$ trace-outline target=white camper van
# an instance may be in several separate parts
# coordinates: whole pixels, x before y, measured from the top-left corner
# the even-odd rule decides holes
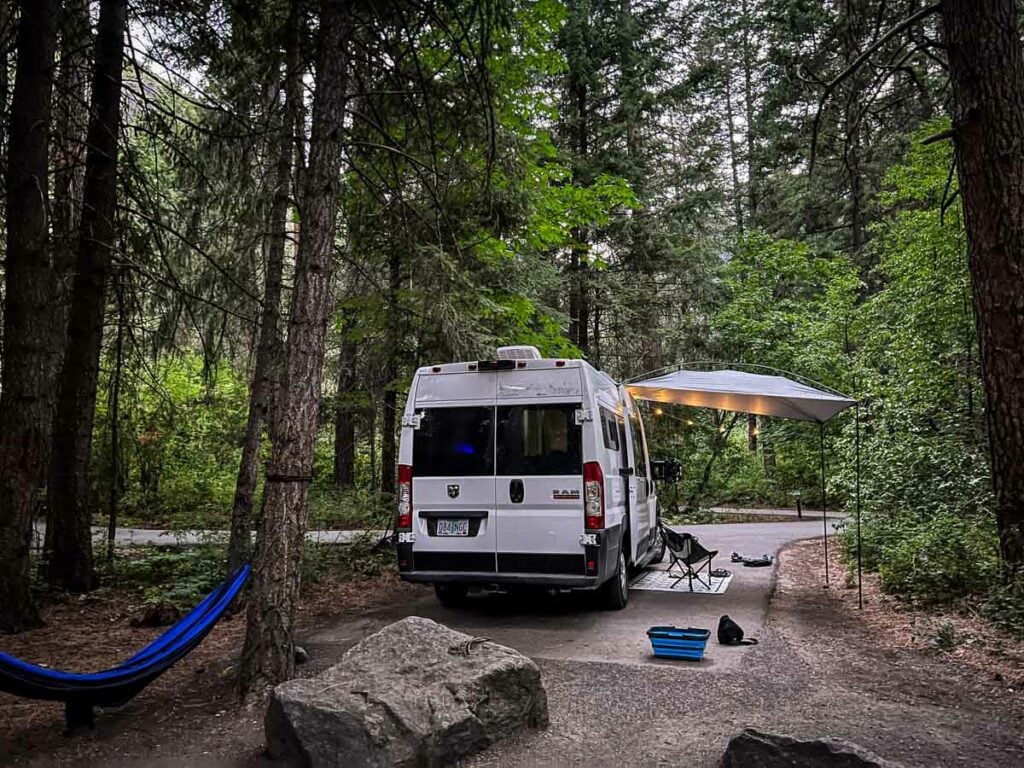
[[[405,580],[434,584],[439,600],[448,605],[461,601],[471,586],[526,585],[597,590],[606,607],[621,608],[627,603],[629,570],[661,560],[665,548],[658,531],[658,507],[640,415],[627,390],[583,360],[542,359],[535,347],[498,348],[497,360],[456,363],[420,368],[413,378],[403,418],[398,475],[397,551],[400,576]]]

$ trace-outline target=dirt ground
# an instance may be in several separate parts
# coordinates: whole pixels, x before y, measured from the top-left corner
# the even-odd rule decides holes
[[[244,763],[259,753],[263,712],[241,709],[231,683],[231,667],[245,637],[244,611],[223,619],[198,648],[119,711],[98,711],[96,729],[64,738],[62,703],[27,700],[0,693],[0,765],[64,765],[87,766],[130,765],[226,765]],[[163,630],[131,627],[130,620],[139,613],[139,598],[127,592],[113,590],[98,599],[89,596],[69,598],[43,607],[44,627],[12,636],[0,636],[0,649],[25,660],[59,669],[88,672],[109,668],[135,652]],[[325,623],[419,591],[389,572],[377,578],[340,582],[330,578],[304,587],[297,619],[301,631],[308,631]],[[300,674],[311,674],[318,668],[313,664],[299,668]]]
[[[512,738],[470,761],[472,768],[528,766],[714,766],[730,737],[746,725],[806,737],[827,735],[851,741],[907,766],[1024,766],[1024,702],[1017,687],[1022,679],[1021,646],[1012,642],[991,643],[984,625],[974,619],[912,612],[879,594],[875,580],[865,581],[865,611],[860,611],[837,560],[832,563],[833,586],[824,590],[820,542],[804,542],[784,548],[760,645],[740,648],[713,647],[708,653],[740,656],[728,672],[713,674],[689,664],[622,664],[541,659],[552,719],[549,729]],[[40,766],[59,765],[148,766],[262,765],[262,711],[239,709],[224,671],[241,640],[242,617],[233,617],[223,624],[201,649],[119,712],[101,714],[96,730],[67,740],[59,735],[61,714],[56,705],[21,704],[9,697],[0,698],[0,755],[6,764]],[[115,607],[63,606],[64,616],[51,616],[51,628],[19,636],[11,651],[59,665],[84,668],[83,655],[102,638],[107,659],[88,658],[92,666],[119,658],[153,634],[129,629]],[[329,586],[307,599],[302,620],[307,627],[422,592],[391,581],[346,587],[347,597]],[[304,675],[335,661],[328,649],[319,650]],[[60,618],[77,622],[78,646]]]

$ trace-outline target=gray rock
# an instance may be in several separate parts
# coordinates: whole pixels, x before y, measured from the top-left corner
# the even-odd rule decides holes
[[[299,665],[307,663],[309,660],[309,654],[304,647],[296,645],[294,648],[294,657],[295,663]]]
[[[828,738],[808,740],[800,740],[787,736],[763,733],[753,729],[745,729],[742,733],[732,738],[720,763],[720,768],[816,768],[830,766],[838,768],[901,768],[897,764],[879,757],[856,745]]]
[[[468,636],[421,617],[408,617],[368,637],[347,652],[340,662],[314,678],[291,680],[275,687],[264,722],[269,755],[293,765],[389,768],[430,768],[447,765],[475,752],[524,727],[545,727],[548,721],[547,700],[537,664],[515,650]]]

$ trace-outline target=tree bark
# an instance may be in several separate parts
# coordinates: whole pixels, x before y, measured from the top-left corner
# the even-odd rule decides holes
[[[742,18],[742,53],[745,131],[747,178],[747,216],[751,228],[758,226],[757,211],[759,200],[760,169],[756,156],[756,136],[755,132],[756,108],[754,103],[753,74],[753,53],[750,34],[753,23],[749,7],[749,0],[743,0],[741,8]]]
[[[255,693],[292,676],[294,669],[294,611],[300,584],[300,569],[308,511],[308,488],[312,473],[321,395],[321,381],[327,323],[333,306],[331,287],[336,220],[343,147],[340,132],[344,122],[348,68],[347,46],[351,22],[349,5],[342,0],[324,0],[321,5],[318,61],[309,147],[309,161],[298,202],[304,231],[297,253],[285,363],[280,398],[272,415],[272,453],[267,473],[263,512],[259,525],[252,598],[247,608],[247,631],[239,681],[242,693]]]
[[[388,494],[394,493],[396,476],[396,419],[397,395],[395,384],[399,374],[399,356],[402,343],[398,300],[398,296],[401,285],[401,257],[397,251],[392,251],[389,261],[389,283],[387,329],[387,364],[385,368],[385,376],[383,402],[381,446],[381,492]]]
[[[570,258],[570,341],[580,349],[585,357],[589,351],[589,325],[588,266],[587,262],[588,246],[588,235],[584,227],[577,227],[572,230],[572,240]],[[569,80],[570,96],[574,104],[574,134],[573,141],[575,153],[572,176],[573,184],[582,185],[588,183],[588,172],[585,166],[589,154],[588,89],[585,77],[579,70],[587,61],[587,56],[570,56],[570,75]]]
[[[863,107],[863,81],[859,71],[850,77],[850,91],[846,99],[843,118],[843,128],[845,139],[843,160],[848,179],[849,190],[848,218],[850,226],[850,249],[855,261],[859,261],[866,241],[864,206],[864,190],[861,149],[860,111]],[[844,7],[844,61],[847,68],[860,54],[860,23],[857,3],[847,0]]]
[[[121,270],[114,274],[114,286],[117,309],[117,332],[114,350],[114,368],[111,374],[109,398],[108,402],[110,441],[110,469],[106,558],[109,564],[113,563],[115,550],[119,500],[121,491],[120,430],[120,396],[124,359],[124,338],[127,322],[127,311],[124,294],[124,274]]]
[[[968,258],[972,281],[991,455],[996,518],[1003,560],[1012,571],[1024,571],[1024,374],[1024,180],[1024,56],[1017,26],[1016,0],[944,0],[941,7],[954,104],[953,121],[958,169],[968,240]]]
[[[89,119],[89,92],[90,58],[92,47],[88,0],[67,0],[62,9],[60,23],[60,52],[54,101],[53,204],[52,208],[54,263],[64,293],[70,294],[70,280],[73,274],[77,254],[86,162],[86,144]],[[66,324],[67,297],[63,295],[61,304],[62,324]]]
[[[9,116],[7,109],[10,95],[10,54],[13,49],[16,36],[13,32],[16,2],[12,0],[0,0],[0,113],[3,117],[4,124],[7,125]],[[6,169],[7,146],[9,137],[8,131],[0,131],[0,160]]]
[[[733,211],[738,234],[742,238],[744,234],[744,209],[739,170],[740,161],[738,148],[735,137],[735,120],[732,102],[732,90],[731,86],[732,72],[731,68],[726,72],[725,85],[725,103],[731,175]]]
[[[6,192],[6,249],[3,342],[4,363],[0,383],[0,593],[0,631],[12,632],[38,625],[39,619],[30,593],[29,558],[33,515],[47,462],[52,423],[52,398],[58,349],[52,329],[51,308],[56,294],[54,273],[48,246],[48,129],[50,125],[57,3],[53,0],[22,0],[17,42],[17,68],[10,116]]]
[[[91,513],[88,495],[88,480],[106,302],[106,288],[116,242],[117,167],[123,54],[127,0],[101,0],[98,25],[79,243],[68,320],[67,344],[60,378],[48,489],[48,521],[46,539],[47,574],[50,585],[74,592],[87,592],[96,587],[91,538]]]
[[[296,9],[293,4],[287,23],[287,50],[284,65],[285,106],[276,143],[277,154],[275,166],[273,195],[268,218],[267,235],[264,239],[265,283],[255,365],[250,389],[249,408],[233,502],[226,571],[231,573],[251,557],[251,533],[254,522],[254,497],[256,488],[261,440],[276,389],[279,385],[282,348],[279,329],[284,266],[287,237],[287,221],[294,156],[295,90],[290,81],[301,77],[298,44]]]
[[[710,484],[714,463],[727,445],[729,437],[733,429],[741,417],[740,413],[732,414],[726,427],[725,423],[726,417],[724,412],[714,411],[713,421],[716,431],[712,436],[710,444],[710,453],[703,469],[700,481],[688,499],[684,509],[688,511],[697,509],[699,500],[705,495]]]
[[[356,385],[356,346],[350,335],[351,327],[351,318],[346,315],[343,323],[339,359],[339,366],[335,407],[334,474],[334,482],[339,488],[349,489],[355,486],[355,414],[351,404],[344,399],[351,394]]]

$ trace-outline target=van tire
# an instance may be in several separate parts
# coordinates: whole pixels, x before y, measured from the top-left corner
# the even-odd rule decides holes
[[[653,550],[653,554],[649,564],[652,565],[661,563],[664,559],[666,552],[666,544],[664,536],[661,531],[659,526],[656,530],[657,541]]]
[[[610,610],[619,610],[624,609],[628,601],[629,587],[629,573],[624,550],[620,547],[618,554],[616,570],[612,577],[599,588],[599,599],[604,608]]]
[[[434,584],[435,594],[439,602],[446,608],[456,608],[465,604],[469,587],[465,584],[452,583],[450,584]]]

